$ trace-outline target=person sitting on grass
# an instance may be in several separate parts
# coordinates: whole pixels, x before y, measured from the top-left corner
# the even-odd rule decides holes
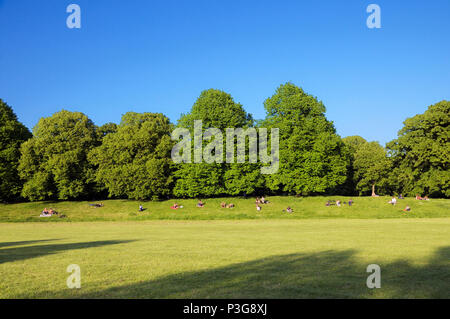
[[[255,202],[256,204],[260,204],[261,203],[261,199],[260,201],[259,197],[256,197],[256,201]]]
[[[330,201],[331,200],[328,200],[325,205],[325,206],[330,207],[331,206]]]
[[[399,199],[404,199],[403,195],[401,193],[399,196]]]
[[[51,216],[55,214],[56,215],[58,215],[58,213],[54,210],[51,208],[49,211],[49,213]]]
[[[341,206],[341,201],[339,200],[336,201],[336,206],[339,207]]]
[[[256,204],[256,207],[257,211],[261,211],[261,206],[258,204]]]
[[[266,204],[269,202],[263,197],[265,196],[261,197],[260,201],[261,201],[262,204]]]
[[[395,197],[392,197],[391,201],[388,202],[388,204],[390,204],[395,205],[397,200],[396,199]]]
[[[169,208],[174,209],[178,209],[179,207],[180,206],[176,203],[174,203],[174,205]]]
[[[418,194],[416,194],[416,198],[414,199],[419,200],[423,200],[423,198]]]
[[[407,205],[403,211],[407,212],[411,211],[411,208],[408,206]]]
[[[287,213],[293,213],[293,210],[289,205],[286,210]]]
[[[139,205],[139,211],[142,212],[144,211],[144,209],[142,205]]]
[[[226,203],[224,202],[223,202],[219,205],[221,205],[221,208],[225,208],[226,207]]]
[[[197,204],[197,207],[203,208],[204,206],[204,204],[200,199]]]
[[[353,202],[353,200],[351,199],[349,199],[348,204],[350,206],[352,206]]]

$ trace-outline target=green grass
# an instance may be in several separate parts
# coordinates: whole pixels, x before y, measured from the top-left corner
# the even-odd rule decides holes
[[[340,219],[187,221],[101,222],[65,223],[0,223],[0,298],[248,298],[450,298],[450,218],[392,219]],[[381,265],[381,289],[366,288],[366,266],[373,263]],[[66,269],[69,264],[78,264],[81,268],[82,289],[67,289],[66,284],[67,274]]]
[[[144,202],[145,212],[138,213],[139,201],[107,200],[103,208],[92,208],[85,202],[46,202],[0,205],[0,298],[450,298],[450,201],[442,199],[419,201],[410,198],[398,201],[396,206],[387,205],[389,197],[355,197],[353,207],[325,207],[327,199],[349,201],[343,197],[269,197],[270,204],[264,205],[261,212],[256,211],[254,199],[230,198],[208,199],[204,208],[196,208],[196,200],[176,200],[184,209],[173,210],[169,208],[175,201]],[[381,289],[368,289],[366,267],[372,263],[381,265],[382,285]],[[71,264],[79,264],[82,274],[82,289],[68,289],[66,267]],[[38,217],[44,207],[53,208],[69,217],[63,219]],[[222,201],[235,203],[236,209],[219,208]],[[294,210],[293,215],[281,211],[290,205]],[[407,204],[413,209],[407,213],[401,211]]]
[[[325,202],[329,199],[334,200],[348,201],[348,197],[312,197],[304,198],[303,197],[268,197],[270,203],[262,206],[262,211],[256,211],[254,198],[245,199],[241,198],[218,198],[205,200],[206,204],[205,208],[196,208],[197,200],[175,200],[155,202],[144,202],[145,212],[137,212],[140,202],[127,200],[111,200],[103,201],[105,206],[101,208],[95,208],[88,206],[89,202],[40,202],[0,205],[0,222],[26,222],[30,221],[43,222],[70,222],[93,221],[130,221],[153,220],[213,220],[258,219],[270,219],[353,218],[359,219],[388,218],[435,218],[450,217],[450,201],[445,199],[433,199],[429,201],[417,201],[412,198],[398,200],[396,207],[387,204],[390,198],[386,197],[373,198],[369,197],[361,197],[353,198],[355,203],[351,208],[346,205],[342,207],[326,207]],[[68,217],[63,219],[55,217],[49,218],[39,218],[39,214],[45,207],[52,208]],[[237,206],[232,209],[219,208],[222,201],[229,203],[232,202]],[[185,207],[176,211],[169,208],[175,201]],[[290,205],[294,210],[294,214],[288,214],[281,211]],[[402,211],[408,204],[413,210],[407,214]]]

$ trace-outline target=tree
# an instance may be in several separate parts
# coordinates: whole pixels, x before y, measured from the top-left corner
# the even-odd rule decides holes
[[[349,136],[342,139],[348,149],[350,157],[350,164],[347,170],[347,179],[343,188],[343,193],[350,195],[355,195],[359,192],[356,191],[356,186],[358,182],[355,178],[355,170],[354,166],[355,154],[358,148],[362,145],[368,144],[366,140],[360,136]]]
[[[356,189],[360,195],[371,191],[372,196],[375,196],[375,187],[376,185],[380,186],[379,191],[382,193],[386,191],[388,187],[388,175],[391,169],[391,160],[387,157],[386,150],[377,142],[367,142],[359,145],[354,154],[353,169],[354,167],[354,177],[356,184]]]
[[[31,133],[23,124],[19,122],[16,115],[10,106],[0,99],[0,201],[9,201],[17,199],[19,198],[22,187],[22,183],[17,170],[20,156],[20,145],[31,137]]]
[[[109,196],[126,197],[132,199],[155,199],[170,195],[172,187],[172,162],[170,157],[172,145],[170,134],[173,127],[168,118],[160,113],[140,113],[128,112],[122,118],[116,132],[112,132],[103,137],[102,144],[93,150],[89,155],[90,162],[97,167],[96,180],[107,188]]]
[[[443,196],[450,197],[450,172],[449,168],[450,158],[450,130],[449,126],[450,120],[450,101],[443,100],[431,106],[422,114],[417,115],[404,121],[404,127],[399,131],[397,139],[390,142],[387,146],[394,162],[395,168],[393,175],[398,185],[400,191],[407,195],[413,196],[416,194],[427,194],[428,196],[437,197]]]
[[[181,163],[177,165],[177,169],[175,175],[177,180],[174,190],[174,195],[182,197],[215,196],[223,194],[230,194],[234,195],[247,192],[253,192],[262,179],[260,175],[254,173],[258,168],[256,164],[246,165],[242,163],[225,164],[225,151],[222,163]],[[228,93],[214,89],[210,89],[202,92],[192,108],[190,113],[182,115],[178,122],[177,128],[187,128],[193,137],[194,129],[194,123],[197,119],[202,121],[202,133],[208,128],[218,128],[225,136],[226,128],[247,128],[253,126],[253,120],[250,114],[246,113],[241,104],[234,102],[233,98]],[[202,145],[209,144],[204,139]]]
[[[334,192],[345,182],[349,160],[348,151],[341,139],[336,133],[333,123],[327,120],[325,116],[325,106],[314,97],[306,93],[300,88],[291,83],[286,83],[278,88],[273,96],[267,99],[264,104],[267,115],[261,126],[268,128],[279,128],[280,138],[280,149],[279,153],[280,165],[277,174],[267,175],[267,186],[273,191],[280,191],[298,194],[304,194]]]
[[[98,140],[95,125],[84,113],[63,110],[54,114],[50,117],[41,118],[33,130],[33,137],[26,142],[22,144],[19,165],[19,171],[21,178],[25,180],[22,195],[30,200],[62,199],[62,200],[83,198],[93,194],[96,186],[94,180],[94,167],[87,161],[87,153],[98,144]]]

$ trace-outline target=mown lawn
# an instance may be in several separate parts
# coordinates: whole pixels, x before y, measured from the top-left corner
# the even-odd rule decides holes
[[[112,222],[54,223],[0,223],[0,298],[266,298],[450,298],[450,218],[402,218],[395,219],[350,219],[244,220]],[[398,208],[386,207],[381,211],[375,201],[357,199],[354,209],[330,207],[327,213],[321,200],[315,203],[319,206],[315,214],[320,217],[348,212],[349,216],[357,217],[359,205],[375,206],[366,214],[388,216],[400,213]],[[377,263],[381,268],[381,289],[366,288],[366,266]],[[78,264],[81,268],[81,289],[67,289],[66,284],[67,274],[66,269],[69,264]],[[60,207],[75,217],[85,214],[114,214],[108,208],[76,213],[65,202]],[[303,199],[291,199],[297,214],[307,217],[315,205],[306,205],[302,212]],[[129,211],[121,212],[121,208],[134,206],[117,200],[118,213],[128,220]],[[413,205],[413,213],[419,212],[422,206],[425,214],[430,214],[426,207],[439,201]],[[199,214],[193,209],[187,208],[175,214]],[[157,212],[153,203],[150,214],[168,214],[172,212]],[[14,207],[32,209],[31,204],[21,204]],[[280,209],[274,203],[273,214]]]
[[[432,199],[428,201],[418,201],[412,198],[398,200],[396,207],[387,203],[391,197],[372,198],[368,197],[355,197],[352,208],[347,205],[326,207],[324,203],[328,200],[336,201],[337,199],[347,202],[349,198],[333,196],[326,197],[322,196],[304,198],[288,196],[284,197],[267,197],[270,203],[262,206],[262,211],[258,212],[255,207],[255,198],[219,198],[203,200],[206,204],[204,208],[196,208],[197,200],[176,200],[153,202],[142,202],[126,200],[112,200],[102,201],[105,207],[97,208],[89,206],[89,202],[40,202],[0,205],[0,222],[26,222],[30,221],[47,222],[114,221],[169,220],[213,220],[246,219],[278,219],[345,218],[369,219],[378,218],[433,218],[450,217],[450,200],[442,199]],[[45,207],[54,209],[68,218],[39,218],[39,214]],[[236,207],[232,209],[220,208],[220,202],[234,203]],[[169,209],[175,202],[185,207],[178,210]],[[294,209],[294,213],[288,214],[282,212],[289,206]],[[408,214],[402,211],[408,204],[412,210]],[[147,209],[143,212],[138,212],[139,204],[142,204]]]

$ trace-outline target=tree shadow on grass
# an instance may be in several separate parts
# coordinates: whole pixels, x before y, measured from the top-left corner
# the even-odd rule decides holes
[[[36,243],[41,242],[46,242],[59,240],[61,239],[46,239],[44,240],[33,240],[25,241],[7,242],[1,242],[0,244],[0,248],[12,246],[16,246],[27,245]]]
[[[380,263],[382,288],[378,289],[369,289],[366,285],[367,277],[371,274],[366,272],[367,265],[357,261],[353,250],[339,251],[327,251],[310,254],[291,254],[271,257],[209,270],[175,274],[145,282],[111,288],[93,293],[84,293],[80,290],[75,297],[90,298],[252,298],[389,298],[450,298],[450,247],[445,247],[438,250],[428,264],[421,266],[415,266],[404,260],[388,264]],[[58,296],[63,298],[66,293],[62,291]],[[378,264],[377,259],[372,262]]]
[[[72,243],[62,244],[40,245],[20,247],[3,249],[0,249],[0,264],[7,262],[11,262],[44,256],[57,253],[63,251],[78,249],[82,249],[112,245],[132,242],[135,240],[110,240],[106,241],[96,241],[90,242]]]

